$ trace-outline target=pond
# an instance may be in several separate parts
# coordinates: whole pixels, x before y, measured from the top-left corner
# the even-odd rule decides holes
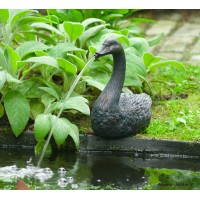
[[[18,178],[22,179],[32,190],[39,190],[43,189],[48,190],[84,190],[91,189],[95,190],[100,189],[112,190],[119,189],[123,190],[142,189],[170,189],[174,190],[179,189],[200,189],[200,162],[199,158],[182,158],[175,156],[169,156],[168,158],[160,156],[139,157],[135,158],[130,155],[121,155],[117,154],[113,155],[89,154],[83,153],[76,154],[72,153],[64,153],[53,156],[49,158],[45,158],[42,163],[40,168],[34,167],[37,166],[38,158],[35,157],[33,150],[12,150],[0,150],[0,189],[7,190],[12,190],[16,189],[16,182]]]

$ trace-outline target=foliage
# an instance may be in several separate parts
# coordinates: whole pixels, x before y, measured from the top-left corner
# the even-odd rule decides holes
[[[184,190],[195,189],[199,189],[199,185],[200,177],[198,172],[189,171],[183,170],[163,169],[155,169],[147,168],[145,172],[145,176],[149,176],[149,179],[148,184],[142,189],[165,190]]]
[[[13,131],[16,136],[19,136],[27,125],[29,118],[35,121],[34,127],[35,137],[39,143],[45,139],[55,120],[56,115],[79,72],[83,69],[86,64],[93,56],[95,52],[102,44],[106,38],[115,38],[124,46],[127,62],[127,69],[124,87],[124,91],[132,93],[131,88],[134,88],[140,92],[144,89],[144,82],[148,85],[149,89],[153,93],[152,87],[147,75],[162,67],[174,66],[182,70],[185,69],[183,65],[176,61],[166,61],[147,52],[150,46],[159,42],[162,38],[162,34],[148,40],[141,37],[134,31],[130,23],[125,26],[123,26],[121,17],[130,15],[133,12],[129,10],[117,10],[116,14],[113,10],[105,10],[103,14],[101,10],[90,12],[74,10],[47,10],[48,15],[43,16],[35,10],[3,10],[0,16],[2,33],[0,51],[0,87],[2,96],[0,107],[0,116],[4,116],[4,109]],[[66,118],[59,118],[53,136],[58,146],[62,146],[69,134],[72,137],[78,150],[79,142],[78,127],[66,119],[69,113],[74,113],[75,110],[86,115],[90,114],[88,104],[88,100],[83,97],[88,87],[92,88],[97,87],[100,91],[104,88],[112,72],[113,61],[111,56],[105,56],[92,63],[84,73],[73,92],[67,101],[64,107],[64,114]],[[101,18],[93,18],[95,12],[95,16],[101,15]],[[11,114],[12,109],[16,111],[16,115]],[[143,20],[139,19],[134,21],[139,22]],[[76,21],[71,19],[76,17]]]

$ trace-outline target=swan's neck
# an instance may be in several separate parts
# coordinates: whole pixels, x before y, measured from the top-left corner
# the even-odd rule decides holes
[[[126,62],[125,58],[125,54],[123,48],[121,48],[121,50],[117,53],[113,54],[113,58],[114,62],[113,72],[111,78],[106,86],[100,95],[97,101],[98,101],[99,106],[101,106],[101,108],[107,110],[107,109],[111,110],[115,109],[114,110],[119,108],[119,100],[122,90],[125,78]]]

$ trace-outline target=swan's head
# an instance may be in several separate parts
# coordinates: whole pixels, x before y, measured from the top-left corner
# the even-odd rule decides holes
[[[122,47],[118,41],[114,39],[109,39],[105,40],[100,50],[95,53],[95,58],[98,58],[105,55],[119,53],[122,48]]]

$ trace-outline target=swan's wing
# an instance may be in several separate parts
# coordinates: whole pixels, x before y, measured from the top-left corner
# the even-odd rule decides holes
[[[132,95],[133,94],[122,93],[120,97],[119,105],[122,112],[131,113],[129,114],[134,113],[136,115],[145,115],[150,112],[151,108],[152,101],[149,95],[148,95],[144,93],[140,94],[136,94]]]

